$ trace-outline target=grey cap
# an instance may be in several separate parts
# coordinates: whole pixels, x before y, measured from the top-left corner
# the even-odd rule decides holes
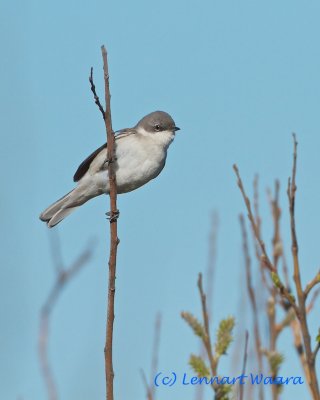
[[[152,132],[171,131],[173,132],[178,130],[181,128],[176,127],[175,123],[171,116],[167,113],[162,111],[156,111],[146,115],[140,120],[135,127],[136,128],[140,127],[144,129],[148,132]]]

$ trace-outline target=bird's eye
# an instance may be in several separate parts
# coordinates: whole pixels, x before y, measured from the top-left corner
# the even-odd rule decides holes
[[[158,124],[155,125],[155,130],[158,131],[160,131],[160,125]]]

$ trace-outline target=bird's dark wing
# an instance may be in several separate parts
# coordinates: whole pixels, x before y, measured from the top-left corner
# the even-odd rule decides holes
[[[97,149],[90,155],[80,164],[73,177],[74,182],[78,182],[85,174],[88,170],[91,164],[94,159],[100,152],[102,150],[107,147],[107,143],[105,143]]]
[[[103,149],[107,148],[107,143],[105,143],[97,149],[84,160],[79,166],[73,177],[73,182],[77,182],[85,175],[89,168],[92,162],[95,158]],[[117,140],[127,136],[131,134],[135,134],[136,132],[135,130],[131,129],[125,129],[114,133],[116,134],[115,139]]]

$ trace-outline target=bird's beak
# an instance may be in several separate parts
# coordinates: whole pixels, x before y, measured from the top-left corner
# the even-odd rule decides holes
[[[179,131],[181,129],[179,127],[175,127],[174,130],[175,131]]]

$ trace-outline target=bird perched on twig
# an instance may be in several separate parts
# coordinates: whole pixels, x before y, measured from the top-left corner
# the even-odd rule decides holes
[[[116,174],[117,190],[119,194],[132,191],[142,186],[159,175],[165,165],[168,148],[174,139],[175,133],[179,129],[170,115],[162,111],[156,111],[147,115],[138,122],[136,126],[118,131],[115,136],[115,146],[114,169]],[[89,200],[100,195],[109,193],[108,163],[107,156],[107,143],[105,143],[84,160],[78,168],[73,178],[77,185],[73,190],[54,203],[41,213],[40,218],[50,228],[56,225],[60,222],[77,208]]]

